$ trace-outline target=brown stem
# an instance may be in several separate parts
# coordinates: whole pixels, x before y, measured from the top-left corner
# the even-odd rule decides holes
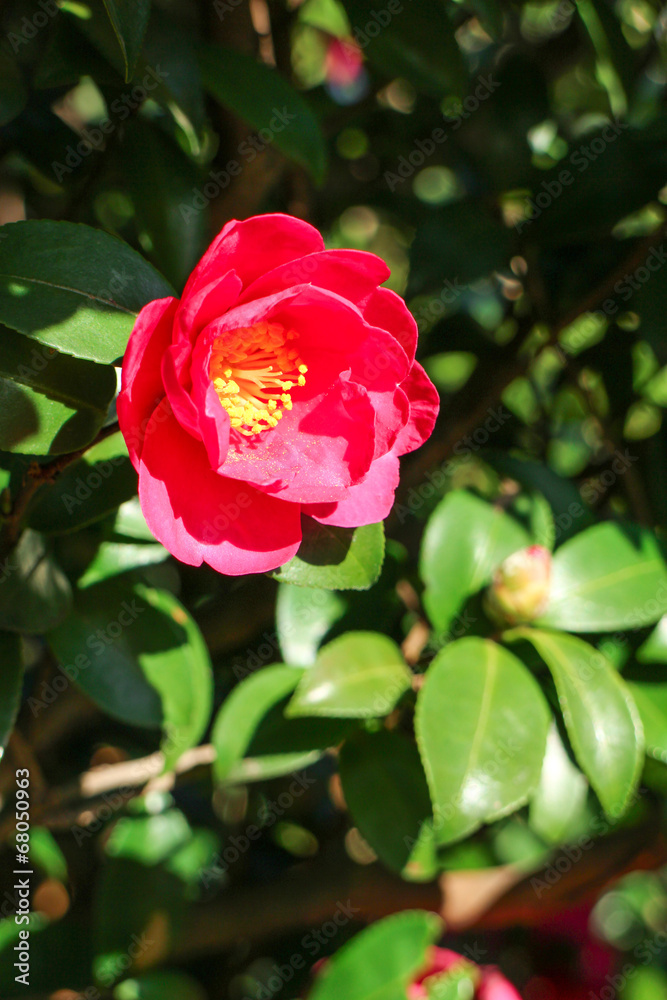
[[[16,544],[21,534],[23,517],[32,498],[44,483],[53,482],[68,465],[82,457],[87,451],[119,430],[118,422],[114,421],[100,430],[94,440],[82,448],[59,456],[51,461],[41,465],[35,462],[29,467],[9,512],[3,519],[3,523],[0,529],[0,559],[4,558]]]

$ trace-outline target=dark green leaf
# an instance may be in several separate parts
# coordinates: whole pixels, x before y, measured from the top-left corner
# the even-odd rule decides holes
[[[405,1000],[408,984],[419,970],[425,966],[427,948],[435,942],[442,932],[442,923],[435,914],[422,911],[407,911],[381,920],[358,934],[341,948],[320,972],[309,994],[311,1000]]]
[[[214,98],[256,129],[268,131],[271,137],[266,140],[260,131],[261,143],[271,142],[282,152],[309,171],[318,183],[324,180],[326,169],[326,148],[319,124],[306,99],[274,70],[250,56],[235,50],[206,45],[201,47],[199,56],[204,85]],[[237,164],[242,167],[256,158],[257,150],[247,141],[239,146]],[[239,80],[243,80],[243,86],[239,86]]]
[[[137,493],[137,475],[129,459],[122,434],[116,433],[87,451],[85,457],[67,467],[53,485],[42,487],[29,511],[28,522],[31,526],[48,534],[67,533],[101,520]]]
[[[212,682],[208,653],[198,629],[186,611],[170,593],[136,584],[132,588],[122,579],[113,578],[79,592],[72,615],[49,635],[50,645],[63,669],[105,712],[130,724],[152,727],[162,726],[165,732],[163,747],[167,767],[171,766],[185,750],[196,744],[208,723],[212,696]]]
[[[123,154],[133,165],[128,177],[129,190],[134,203],[137,222],[141,231],[148,235],[153,249],[149,256],[175,287],[182,288],[204,249],[208,227],[206,207],[192,207],[200,172],[173,141],[147,119],[137,118],[127,123],[123,140]]]
[[[114,369],[60,354],[51,348],[39,345],[5,327],[0,327],[0,449],[26,454],[62,454],[79,449],[92,441],[105,419],[108,407],[117,387]]]
[[[448,494],[430,517],[422,544],[420,570],[425,586],[424,603],[432,623],[441,632],[445,633],[467,599],[490,582],[494,570],[508,555],[530,544],[530,537],[519,521],[501,509],[464,490],[457,490]]]
[[[104,0],[104,4],[120,46],[125,66],[125,79],[127,83],[131,80],[142,46],[144,36],[150,12],[150,0]]]
[[[19,709],[23,676],[23,660],[21,648],[21,641],[18,635],[0,631],[0,751],[6,746]],[[0,597],[3,591],[0,583]]]
[[[219,781],[227,778],[232,767],[242,760],[261,721],[270,709],[292,692],[300,680],[302,671],[291,667],[274,665],[262,669],[241,682],[225,700],[215,720],[211,739],[216,751],[215,774]]]
[[[281,651],[285,660],[295,666],[308,666],[314,662],[321,642],[334,623],[343,617],[347,609],[347,602],[337,593],[324,589],[300,587],[284,583],[279,588],[276,609],[276,625]]]
[[[554,678],[565,723],[577,761],[589,780],[607,814],[612,818],[618,818],[626,811],[639,781],[644,752],[644,740],[640,716],[627,685],[602,653],[581,639],[560,632],[523,628],[508,634],[508,638],[517,637],[530,641],[549,668]]]
[[[415,721],[415,729],[434,808],[436,836],[441,844],[462,838],[486,822],[491,822],[514,811],[526,803],[538,784],[545,750],[549,718],[548,708],[541,691],[533,677],[516,657],[495,642],[469,637],[454,642],[436,656],[428,670],[425,683],[418,697]]]
[[[362,732],[344,742],[340,755],[340,771],[344,797],[354,822],[363,836],[384,863],[407,878],[415,880],[432,879],[438,870],[434,854],[431,866],[424,867],[422,859],[412,858],[414,848],[424,834],[424,826],[433,820],[428,788],[417,749],[413,742],[399,733],[382,730],[375,733]]]
[[[156,971],[143,972],[135,978],[123,981],[116,986],[112,994],[113,1000],[206,1000],[206,994],[200,985],[191,977],[181,972],[160,970]]]
[[[29,634],[44,632],[54,627],[66,616],[71,604],[71,592],[68,580],[49,554],[41,535],[28,529],[22,535],[18,543],[0,566],[0,628]]]
[[[138,312],[151,300],[171,295],[172,289],[153,267],[127,245],[106,233],[83,225],[45,220],[31,220],[5,225],[0,243],[0,321],[24,334],[65,353],[103,363],[113,362],[121,358]]]
[[[23,110],[27,102],[28,92],[21,69],[16,61],[4,51],[0,64],[0,126],[6,125],[18,116]]]
[[[286,710],[287,717],[306,716],[326,716],[346,718],[362,718],[388,715],[400,698],[411,686],[411,676],[400,650],[392,640],[378,633],[366,632],[349,632],[323,647],[312,667],[304,672],[296,691]]]
[[[324,525],[308,519],[304,523],[304,538],[296,556],[272,575],[280,581],[305,587],[323,588],[333,590],[367,590],[379,579],[384,557],[384,528],[382,523],[355,528],[343,528]]]
[[[663,683],[637,682],[631,682],[627,685],[640,713],[644,731],[646,754],[667,765],[667,684]]]
[[[607,521],[569,539],[555,554],[552,566],[552,581],[550,602],[540,624],[580,632],[613,631],[619,629],[633,629],[654,623],[667,608],[667,567],[659,544],[651,531]]]

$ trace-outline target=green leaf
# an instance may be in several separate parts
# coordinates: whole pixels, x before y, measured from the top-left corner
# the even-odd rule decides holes
[[[401,4],[394,13],[385,6],[378,14],[373,0],[345,0],[344,5],[352,27],[352,35],[367,53],[369,60],[380,70],[393,78],[397,75],[408,78],[417,88],[440,99],[446,92],[462,94],[465,85],[466,75],[462,56],[454,35],[454,23],[448,18],[446,7],[435,0],[420,0],[419,5],[406,6]]]
[[[556,551],[552,566],[552,581],[550,602],[539,624],[576,632],[591,632],[635,629],[655,622],[667,608],[667,565],[654,534],[650,530],[606,521],[575,536]]]
[[[128,175],[129,192],[133,201],[140,231],[148,235],[153,248],[149,256],[175,287],[182,288],[204,249],[208,228],[208,217],[205,206],[192,207],[193,191],[197,189],[201,172],[176,144],[155,125],[143,118],[135,118],[126,124],[123,139],[123,155],[133,166]]]
[[[508,555],[530,544],[530,537],[524,527],[509,514],[465,490],[457,490],[448,494],[439,504],[430,518],[422,542],[420,572],[425,585],[424,604],[432,623],[439,631],[446,632],[467,599],[490,582],[494,570]]]
[[[330,629],[347,611],[347,602],[337,593],[324,589],[300,587],[282,583],[279,587],[276,608],[276,626],[281,651],[285,660],[295,666],[309,666],[315,661],[320,643]]]
[[[173,295],[172,289],[153,267],[127,245],[106,233],[81,224],[43,220],[31,220],[4,225],[0,245],[0,321],[24,334],[65,353],[103,363],[111,363],[121,358],[138,313],[151,300]]]
[[[411,687],[411,674],[398,647],[391,639],[374,632],[349,632],[328,644],[320,651],[313,666],[304,672],[296,691],[286,710],[287,717],[306,716],[328,716],[346,718],[369,718],[388,715],[400,698]]]
[[[327,963],[317,977],[309,994],[310,1000],[405,1000],[408,984],[425,965],[427,948],[436,942],[443,929],[440,918],[434,914],[416,910],[408,910],[377,922],[359,933],[342,947]]]
[[[150,12],[150,0],[104,0],[104,4],[121,49],[125,66],[125,81],[129,82],[132,78],[134,71],[142,46],[144,34],[147,26]]]
[[[0,328],[0,449],[25,454],[62,454],[77,450],[92,441],[105,420],[109,404],[116,390],[116,378],[113,368],[59,354],[51,348],[43,347],[5,327]]]
[[[81,459],[69,465],[59,476],[54,485],[45,486],[41,488],[28,512],[28,522],[30,526],[47,534],[60,534],[72,532],[102,519],[137,493],[137,475],[130,461],[122,434],[116,433],[89,449]]]
[[[147,679],[159,693],[162,701],[164,738],[160,747],[165,756],[165,769],[172,767],[184,752],[197,744],[207,728],[211,715],[213,695],[213,679],[210,658],[205,642],[197,625],[188,612],[170,592],[137,584],[135,588],[139,598],[145,601],[150,611],[162,618],[162,623],[156,625],[164,639],[169,635],[170,641],[167,649],[152,657],[142,650],[140,654],[142,669]]]
[[[206,994],[200,985],[191,977],[181,972],[161,970],[145,972],[136,978],[126,979],[116,986],[112,994],[113,1000],[206,1000]]]
[[[0,631],[0,662],[1,666],[0,675],[0,758],[2,751],[6,746],[19,710],[23,678],[23,660],[21,646],[21,641],[18,635]],[[2,591],[0,584],[0,596]]]
[[[22,112],[26,105],[28,97],[28,92],[21,69],[15,59],[3,51],[3,57],[0,63],[0,126],[4,126],[13,120]]]
[[[427,784],[417,749],[413,742],[397,732],[382,730],[375,733],[360,732],[344,743],[340,753],[340,772],[344,797],[354,822],[367,842],[387,866],[413,880],[430,880],[437,872],[437,860],[433,854],[430,866],[424,867],[423,860],[411,857],[415,846],[424,835],[424,826],[432,821],[432,811]]]
[[[556,725],[551,724],[539,783],[530,801],[530,826],[546,843],[557,844],[570,839],[570,834],[580,832],[586,804],[588,787],[585,777],[571,761],[559,735]]]
[[[259,757],[247,757],[232,766],[225,779],[227,784],[245,784],[254,782],[265,781],[290,774],[304,769],[319,760],[323,751],[315,750],[301,753],[290,753],[270,754]]]
[[[332,590],[368,590],[379,578],[384,558],[384,527],[382,523],[353,528],[331,527],[308,519],[304,523],[304,537],[297,555],[272,575],[280,581],[306,587],[314,587]]]
[[[45,632],[57,625],[69,612],[71,601],[71,590],[68,580],[49,554],[44,541],[38,533],[26,529],[15,547],[0,566],[0,629],[31,634]]]
[[[106,854],[111,857],[121,857],[148,865],[153,865],[163,862],[177,850],[191,840],[192,830],[183,812],[175,807],[153,815],[141,816],[123,816],[118,819],[105,842],[104,849]]]
[[[664,615],[659,621],[644,643],[640,646],[636,653],[636,658],[640,663],[649,664],[663,664],[667,663],[667,615]]]
[[[578,763],[587,776],[609,818],[618,818],[626,811],[638,785],[644,753],[644,741],[640,716],[627,685],[602,653],[580,639],[563,633],[536,629],[520,628],[506,634],[506,638],[522,638],[531,642],[553,675],[567,731]]]
[[[441,844],[462,838],[486,822],[491,822],[514,811],[524,804],[538,785],[546,743],[549,714],[542,692],[533,677],[516,657],[494,642],[472,636],[454,642],[436,656],[429,668],[417,701],[415,730],[433,802],[436,834]]]
[[[319,184],[323,181],[326,173],[326,147],[319,123],[306,99],[297,91],[279,73],[242,52],[205,44],[199,51],[199,60],[205,89],[219,102],[258,130],[268,130],[271,135],[270,141],[283,153],[306,169]],[[247,141],[239,146],[239,167],[256,159],[257,151]],[[260,139],[264,144],[265,140],[260,132]]]
[[[212,697],[212,681],[209,657],[199,630],[182,605],[168,592],[146,587],[138,583],[131,587],[123,579],[113,578],[89,587],[77,594],[75,609],[68,619],[48,637],[55,656],[65,671],[103,711],[129,724],[151,727],[162,726],[165,732],[162,748],[168,769],[188,749],[198,742],[209,721]]]
[[[262,719],[272,707],[292,692],[300,680],[302,671],[291,667],[274,665],[265,668],[247,678],[238,685],[225,700],[215,720],[211,738],[217,754],[214,769],[217,778],[220,782],[225,779],[234,765],[242,760]]]
[[[628,683],[628,687],[639,712],[644,730],[646,753],[653,758],[667,765],[667,684],[635,681]]]
[[[83,588],[115,576],[164,561],[169,555],[166,549],[158,543],[130,544],[111,542],[102,542],[92,562],[87,568],[84,574],[78,581],[78,587]]]

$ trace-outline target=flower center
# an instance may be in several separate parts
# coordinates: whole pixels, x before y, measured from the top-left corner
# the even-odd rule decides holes
[[[215,339],[210,361],[209,374],[221,403],[229,414],[232,428],[249,437],[276,426],[284,411],[292,409],[291,389],[305,385],[306,365],[302,363],[297,350],[290,343],[297,339],[297,334],[277,323],[260,322],[251,327],[228,331]]]

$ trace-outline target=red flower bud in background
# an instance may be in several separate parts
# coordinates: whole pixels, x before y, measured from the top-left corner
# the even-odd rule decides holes
[[[549,600],[551,581],[551,553],[541,545],[534,545],[510,555],[497,569],[486,597],[486,607],[490,614],[498,621],[509,624],[519,624],[529,622],[541,616],[545,611]]]
[[[490,966],[478,966],[452,950],[436,947],[431,949],[429,965],[408,987],[406,1000],[427,1000],[438,979],[460,974],[462,982],[458,992],[461,997],[467,996],[469,1000],[522,1000],[516,990],[498,970]]]

